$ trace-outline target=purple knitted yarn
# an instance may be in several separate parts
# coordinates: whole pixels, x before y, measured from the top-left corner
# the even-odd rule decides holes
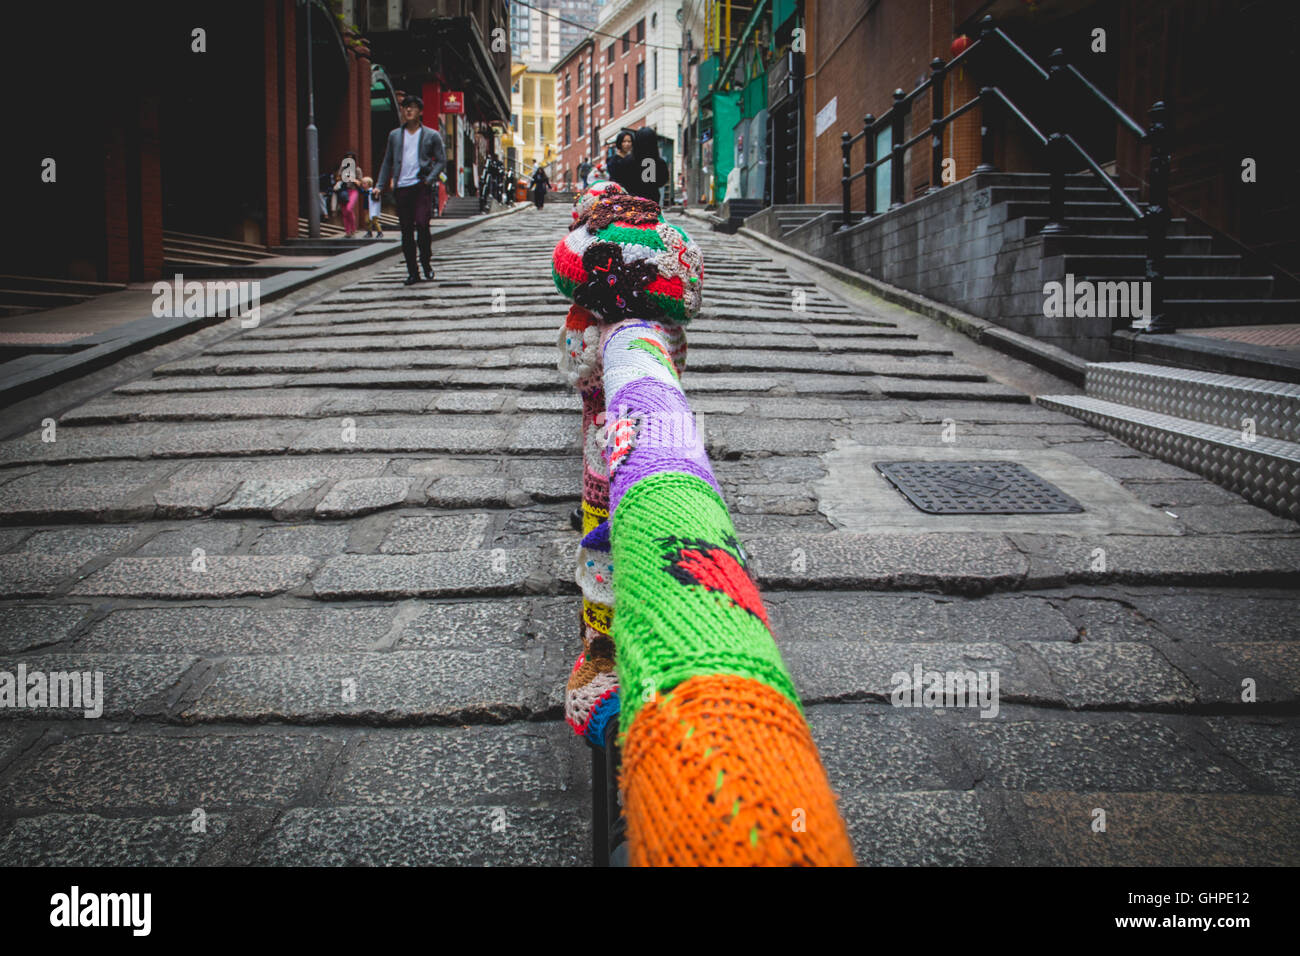
[[[697,434],[694,417],[681,389],[652,378],[640,378],[620,388],[607,405],[608,417],[639,417],[641,421],[633,450],[615,471],[610,484],[610,509],[612,513],[626,490],[637,481],[651,474],[670,471],[693,475],[707,482],[721,497],[722,492],[712,472],[702,435]]]

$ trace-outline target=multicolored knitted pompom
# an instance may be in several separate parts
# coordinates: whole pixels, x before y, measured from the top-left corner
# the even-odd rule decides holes
[[[657,203],[597,184],[579,202],[572,229],[556,246],[553,255],[553,276],[557,289],[567,298],[591,312],[604,323],[632,319],[662,319],[684,325],[698,314],[702,299],[702,252],[683,229],[665,221]]]
[[[585,222],[595,204],[604,195],[626,195],[626,191],[617,183],[610,181],[599,181],[594,183],[579,197],[575,201],[572,216],[571,229]]]

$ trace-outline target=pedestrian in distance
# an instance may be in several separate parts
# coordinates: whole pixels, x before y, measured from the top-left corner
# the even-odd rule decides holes
[[[607,177],[631,192],[625,180],[630,180],[635,171],[632,166],[634,137],[632,129],[623,129],[617,136],[614,149],[610,151],[606,161]]]
[[[505,182],[505,169],[495,152],[490,152],[485,164],[480,191],[480,212],[487,212],[490,206],[490,200],[496,198],[504,204]]]
[[[545,195],[549,187],[549,179],[540,163],[535,169],[534,173],[531,180],[534,201],[537,209],[542,209],[544,204]]]
[[[320,174],[318,185],[318,193],[320,198],[322,222],[328,220],[330,215],[330,201],[334,194],[333,192],[334,180],[333,173],[327,171]]]
[[[357,218],[360,205],[360,190],[359,173],[354,152],[347,152],[341,163],[334,188],[337,194],[345,238],[351,238],[357,230]]]
[[[583,156],[577,168],[577,191],[580,192],[586,188],[587,179],[592,169],[592,164],[585,155]]]
[[[417,241],[419,260],[425,281],[433,280],[430,222],[432,215],[434,190],[446,166],[446,157],[442,138],[438,132],[422,124],[423,104],[418,96],[408,96],[403,99],[401,108],[403,125],[391,131],[375,189],[381,194],[392,183],[402,235],[402,246],[408,274],[405,284],[411,285],[421,281],[421,273],[417,271]]]
[[[366,237],[370,238],[373,232],[375,238],[383,239],[382,226],[380,218],[382,207],[381,199],[373,187],[373,181],[371,177],[363,177],[362,182],[363,189],[368,203],[368,219]]]

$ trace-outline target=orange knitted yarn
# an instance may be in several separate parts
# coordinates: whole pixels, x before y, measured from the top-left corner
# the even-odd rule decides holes
[[[631,866],[855,865],[849,838],[805,720],[791,699],[763,683],[736,675],[722,674],[692,677],[643,706],[622,740],[622,782]]]

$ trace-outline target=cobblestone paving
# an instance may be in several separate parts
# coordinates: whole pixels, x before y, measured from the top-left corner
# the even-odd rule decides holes
[[[579,400],[554,371],[554,342],[566,306],[549,281],[549,251],[569,220],[566,208],[507,215],[435,246],[438,284],[406,288],[396,259],[292,314],[165,365],[61,416],[53,443],[36,431],[0,444],[0,672],[101,671],[103,715],[37,708],[0,710],[0,863],[586,864],[590,845],[589,754],[562,722],[561,687],[578,649],[568,513],[580,498]],[[1296,655],[1300,529],[1186,472],[1142,455],[990,376],[978,348],[956,355],[947,331],[689,222],[706,253],[705,314],[692,326],[685,386],[702,421],[715,467],[771,608],[771,616],[863,863],[1300,863],[1300,655]],[[1085,505],[1085,515],[950,520],[921,514],[874,475],[869,462],[884,448],[918,457],[1011,457],[1046,475]],[[998,714],[891,706],[894,673],[996,670],[1001,684]]]

